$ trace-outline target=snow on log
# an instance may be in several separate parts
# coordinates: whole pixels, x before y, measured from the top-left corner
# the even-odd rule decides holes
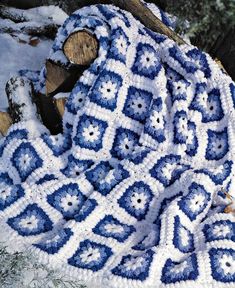
[[[98,52],[98,42],[95,36],[92,34],[86,31],[77,31],[79,32],[72,33],[67,39],[64,44],[63,49],[64,53],[70,62],[74,64],[83,65],[89,65],[97,58]]]
[[[7,7],[3,5],[0,5],[0,17],[4,19],[8,19],[16,23],[25,22],[31,21],[29,17],[27,17],[27,11],[25,14],[25,10],[18,9],[10,7]]]
[[[58,7],[53,6],[33,8],[31,9],[25,10],[9,7],[3,6],[5,5],[0,5],[0,17],[5,20],[0,22],[0,32],[3,33],[13,34],[18,33],[22,33],[27,34],[33,36],[44,36],[49,38],[54,39],[59,26],[63,24],[68,15]]]
[[[13,77],[7,82],[6,87],[6,92],[8,99],[9,106],[8,110],[14,124],[15,123],[20,121],[24,121],[32,119],[36,119],[40,120],[41,119],[39,115],[37,107],[35,103],[35,99],[33,95],[33,88],[32,84],[27,78],[23,77]]]
[[[48,24],[45,24],[35,23],[31,26],[30,22],[14,23],[13,25],[11,21],[6,20],[6,22],[1,23],[0,26],[0,33],[9,33],[7,34],[22,33],[27,34],[31,36],[43,36],[47,37],[53,40],[57,32],[58,26],[52,23]]]
[[[6,135],[8,130],[12,123],[12,122],[11,118],[7,112],[1,112],[0,110],[0,139],[2,135],[3,136],[5,136]]]

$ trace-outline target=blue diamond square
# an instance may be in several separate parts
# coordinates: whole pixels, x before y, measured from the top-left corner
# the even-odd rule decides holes
[[[49,254],[56,254],[69,240],[73,234],[73,232],[68,227],[57,232],[56,234],[54,233],[48,237],[42,240],[41,242],[34,244],[33,245],[43,251],[44,251]]]
[[[51,194],[47,196],[47,200],[49,204],[57,210],[60,211],[64,218],[68,220],[73,219],[76,214],[78,214],[81,208],[87,199],[87,198],[80,190],[78,185],[73,183],[68,184],[64,185]]]
[[[190,105],[190,109],[196,110],[200,112],[202,115],[202,123],[206,123],[214,121],[219,121],[224,117],[224,113],[222,108],[222,104],[220,98],[221,98],[221,94],[219,89],[213,89],[209,92],[207,97],[204,95],[200,93],[196,93],[196,95]]]
[[[180,208],[189,218],[192,221],[196,219],[198,215],[200,215],[208,205],[211,198],[211,195],[205,189],[203,185],[198,184],[194,182],[190,185],[188,194],[186,196],[182,197],[178,204]]]
[[[73,139],[76,145],[78,145],[82,148],[93,150],[97,152],[98,151],[103,147],[102,143],[104,134],[108,126],[106,122],[98,119],[94,117],[85,115],[82,115],[79,120],[76,130],[76,135]]]
[[[120,88],[122,84],[122,80],[121,76],[115,73],[110,71],[105,70],[100,73],[98,78],[95,83],[93,88],[91,94],[89,94],[89,99],[93,102],[102,107],[108,109],[112,111],[116,108],[117,98],[118,93]]]
[[[235,250],[231,249],[226,249],[218,248],[220,249],[212,248],[209,252],[211,268],[212,277],[216,280],[223,283],[231,283],[232,287],[235,281],[235,273],[234,269],[235,265]]]
[[[71,93],[66,103],[66,107],[69,112],[73,114],[75,114],[84,106],[86,98],[90,88],[88,85],[85,85],[83,84],[79,81],[78,85],[75,85],[75,86],[71,92]]]
[[[139,136],[138,134],[128,129],[120,128],[119,127],[116,131],[116,133],[113,145],[111,152],[113,156],[121,160],[126,158],[130,156],[133,152],[137,145],[138,144]]]
[[[142,123],[143,123],[147,116],[151,101],[153,97],[152,93],[148,92],[144,90],[135,88],[136,87],[131,86],[128,90],[128,92],[124,106],[123,111],[124,114],[129,117],[133,119]]]
[[[181,156],[172,154],[170,154],[160,158],[150,171],[151,176],[153,177],[159,181],[165,186],[163,187],[167,187],[171,185],[177,180],[181,177],[182,174],[190,168],[190,166],[188,165],[180,164],[180,162]]]
[[[149,275],[149,271],[151,263],[152,263],[153,257],[154,252],[151,250],[146,250],[142,255],[136,256],[130,255],[124,256],[118,266],[113,269],[112,268],[112,273],[123,278],[127,278],[127,279],[144,281]]]
[[[114,32],[112,36],[111,37],[111,41],[112,45],[110,48],[110,57],[111,57],[124,63],[125,63],[126,59],[127,50],[130,44],[127,36],[123,30],[122,28],[118,27]]]
[[[193,48],[193,49],[188,51],[186,54],[189,57],[198,63],[199,63],[200,69],[202,69],[204,73],[206,78],[210,78],[211,76],[211,71],[210,67],[208,63],[206,54],[201,51],[198,49],[197,48]]]
[[[205,224],[202,230],[204,234],[206,242],[208,242],[220,240],[230,240],[235,241],[235,223],[230,221],[231,220],[220,220],[215,222],[211,224]]]
[[[93,272],[101,270],[104,266],[107,261],[113,253],[111,249],[108,246],[87,240],[81,242],[78,249],[72,257],[67,260],[69,264],[78,268],[92,270]]]
[[[163,105],[162,100],[159,96],[159,98],[152,100],[152,104],[147,117],[146,120],[144,127],[144,133],[149,135],[155,140],[159,143],[163,143],[166,139],[165,135],[166,117],[165,113],[163,111]]]
[[[118,204],[128,213],[139,221],[143,220],[148,212],[150,203],[152,201],[153,195],[153,194],[149,186],[142,181],[138,181],[140,182],[136,182],[132,185],[126,189],[122,196],[118,201]]]
[[[82,174],[85,170],[89,169],[94,163],[93,161],[89,160],[81,160],[74,158],[71,154],[68,158],[68,162],[66,167],[60,171],[68,177],[73,177],[71,178],[77,177]]]
[[[139,43],[136,49],[136,56],[134,64],[132,67],[132,72],[141,76],[144,76],[153,80],[158,74],[162,67],[159,61],[159,57],[154,47],[148,44]]]
[[[93,228],[93,232],[104,237],[110,238],[108,237],[110,237],[115,239],[120,242],[124,242],[132,233],[136,231],[134,227],[134,226],[121,223],[118,219],[114,218],[112,215],[107,215],[101,220],[100,220],[98,224]]]
[[[163,266],[162,272],[161,281],[166,284],[177,283],[189,280],[196,280],[199,274],[198,269],[198,264],[197,259],[195,254],[192,254],[192,255],[185,259],[184,261],[180,262],[176,262],[169,258],[165,263],[164,268]]]
[[[25,181],[28,176],[38,168],[42,167],[43,163],[42,159],[41,159],[32,145],[28,143],[22,143],[14,152],[12,156],[11,161],[13,165],[17,170],[22,181]]]
[[[74,218],[77,222],[81,222],[83,221],[93,212],[97,205],[98,205],[96,200],[95,199],[91,199],[89,198],[83,205],[78,214],[75,215]]]
[[[219,160],[223,158],[227,153],[229,151],[229,147],[228,138],[227,128],[226,128],[222,131],[214,131],[209,129],[207,132],[208,138],[208,143],[207,145],[205,158],[208,160]]]
[[[25,195],[24,190],[20,185],[4,185],[5,188],[1,189],[0,190],[0,210],[2,211],[14,203]]]
[[[45,142],[47,146],[51,149],[52,153],[56,156],[60,156],[71,148],[71,143],[72,145],[71,138],[69,137],[65,137],[65,136],[61,134],[55,135],[46,135],[46,134],[42,136],[43,141]]]
[[[8,225],[22,236],[29,236],[36,235],[50,231],[53,227],[53,223],[52,222],[48,216],[39,206],[35,204],[31,204],[26,207],[25,210],[18,215],[14,217],[7,220]]]
[[[187,135],[185,132],[187,131],[188,127],[188,119],[187,114],[184,110],[180,110],[175,113],[174,118],[173,124],[174,126],[174,143],[177,144],[182,144],[186,143],[187,137],[186,139]]]
[[[103,195],[106,195],[111,192],[111,190],[123,180],[129,177],[129,173],[120,165],[114,168],[107,162],[101,161],[95,168],[90,170],[86,173],[86,177],[90,183],[94,186],[95,189]]]

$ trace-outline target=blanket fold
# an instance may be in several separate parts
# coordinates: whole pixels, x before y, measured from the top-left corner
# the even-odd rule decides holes
[[[71,66],[62,51],[63,44],[70,34],[79,30],[86,29],[95,35],[99,42],[98,57],[83,74],[70,93],[63,118],[63,134],[52,136],[44,126],[34,119],[14,124],[0,145],[0,221],[9,241],[31,251],[41,262],[62,270],[89,285],[114,288],[198,287],[233,287],[235,280],[235,215],[223,213],[227,203],[223,190],[232,195],[234,188],[234,128],[235,86],[229,76],[225,74],[209,56],[191,45],[179,46],[171,40],[146,28],[129,13],[109,5],[97,5],[78,10],[70,16],[59,30],[48,59],[59,61],[65,65]],[[31,72],[21,71],[21,75],[31,80],[36,90],[41,92],[45,90],[45,67],[39,77]],[[156,6],[151,6],[155,13],[160,13]],[[167,16],[161,13],[162,17],[169,23]]]

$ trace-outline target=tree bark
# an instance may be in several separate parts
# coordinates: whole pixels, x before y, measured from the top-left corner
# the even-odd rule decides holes
[[[7,7],[3,5],[0,4],[0,17],[4,19],[8,19],[16,23],[25,22],[31,21],[24,15],[24,13],[26,11],[18,9],[14,8]]]
[[[176,33],[164,24],[162,22],[158,17],[154,15],[152,11],[145,6],[140,0],[112,0],[113,4],[117,6],[122,9],[129,11],[135,17],[139,20],[148,28],[154,31],[155,32],[165,35],[180,45],[183,44],[188,44],[180,37],[179,37],[177,33]]]
[[[25,26],[20,23],[22,25],[19,25],[17,24],[11,27],[7,26],[0,26],[0,33],[6,33],[10,34],[15,33],[25,33],[32,36],[44,36],[51,39],[54,39],[56,35],[58,27],[54,24],[38,25],[37,27],[36,25],[31,27],[26,24]]]
[[[40,117],[33,91],[33,86],[32,84],[27,78],[23,77],[13,77],[7,82],[6,87],[6,92],[8,99],[9,106],[8,111],[13,123],[16,123],[23,120],[28,120],[38,118],[36,119],[41,120]]]

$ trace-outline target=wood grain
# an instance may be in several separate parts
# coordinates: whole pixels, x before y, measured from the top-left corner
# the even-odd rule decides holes
[[[6,135],[8,130],[12,123],[12,122],[11,118],[7,112],[1,112],[0,110],[0,134],[4,136]]]
[[[61,117],[63,117],[65,109],[65,105],[67,100],[67,98],[58,98],[60,99],[56,99],[55,98],[54,103]]]
[[[58,89],[70,75],[70,73],[65,69],[61,66],[49,60],[46,60],[46,95],[48,95],[52,93]]]
[[[92,61],[96,58],[97,58],[98,52],[98,42],[94,35],[86,31],[77,31],[79,32],[72,33],[65,42],[63,48],[64,53],[70,62],[74,64],[83,65],[90,65]]]

